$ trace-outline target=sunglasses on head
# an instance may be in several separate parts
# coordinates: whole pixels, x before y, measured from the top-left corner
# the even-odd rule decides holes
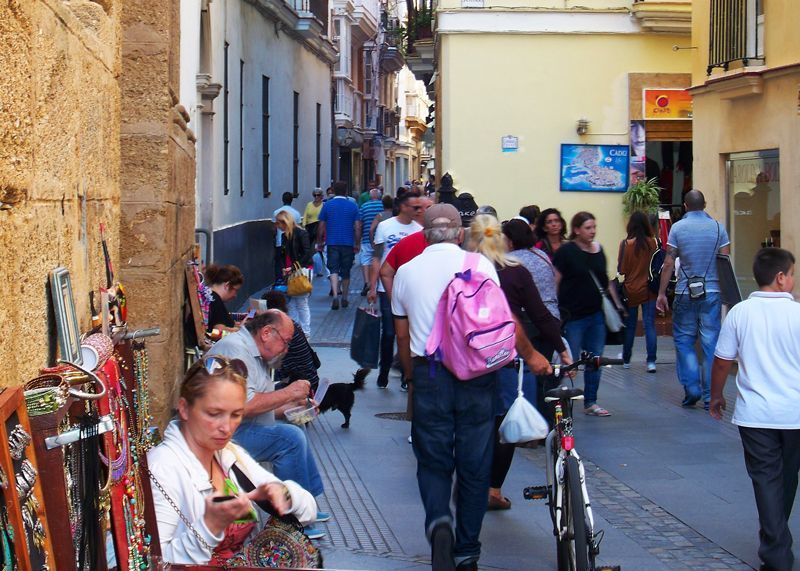
[[[239,359],[228,359],[226,356],[208,356],[201,359],[192,364],[186,374],[184,382],[186,382],[201,370],[205,370],[206,373],[211,376],[220,376],[225,374],[230,370],[246,379],[248,375],[247,368],[244,362]]]

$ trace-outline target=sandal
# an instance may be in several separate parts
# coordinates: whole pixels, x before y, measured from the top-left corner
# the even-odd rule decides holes
[[[591,416],[606,417],[611,416],[610,412],[596,404],[594,404],[589,407],[584,408],[584,414]]]
[[[506,497],[500,497],[489,495],[487,509],[490,511],[502,510],[506,510],[510,509],[511,505],[511,501]]]

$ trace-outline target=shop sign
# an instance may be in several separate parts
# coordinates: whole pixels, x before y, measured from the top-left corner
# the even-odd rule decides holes
[[[628,189],[629,173],[629,158],[630,148],[626,145],[605,145],[561,144],[561,163],[560,191],[624,192]]]
[[[647,120],[683,120],[692,119],[692,96],[686,89],[651,89],[647,88],[643,90],[643,117]]]

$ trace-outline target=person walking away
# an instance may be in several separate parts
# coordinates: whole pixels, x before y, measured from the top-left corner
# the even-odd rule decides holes
[[[362,269],[364,281],[364,285],[361,292],[361,296],[366,296],[369,290],[370,278],[370,272],[372,263],[373,247],[370,233],[370,229],[374,218],[383,211],[383,207],[378,190],[374,187],[369,193],[369,200],[363,203],[359,210],[359,218],[362,230],[361,235],[360,262]]]
[[[544,305],[530,273],[518,261],[507,254],[507,243],[497,219],[490,215],[476,215],[471,224],[469,244],[472,250],[480,253],[493,262],[498,273],[501,288],[514,315],[523,327],[527,342],[531,341],[530,331],[535,328],[558,352],[566,365],[572,362],[560,334],[560,323]],[[513,362],[498,371],[497,398],[495,413],[494,448],[487,508],[492,511],[510,509],[511,501],[502,494],[502,487],[513,460],[515,444],[500,443],[499,428],[513,401],[517,398],[518,382],[517,363]],[[523,394],[536,407],[536,374],[546,373],[549,368],[549,358],[552,352],[546,357],[539,354],[540,362],[536,370],[529,364],[524,364]],[[518,347],[518,353],[523,354],[523,347]]]
[[[534,247],[535,237],[531,226],[522,220],[512,219],[503,225],[503,232],[509,242],[511,250],[509,255],[520,262],[530,273],[543,303],[554,318],[560,321],[561,317],[558,306],[558,288],[556,278],[557,273],[552,263],[546,253]],[[536,380],[536,407],[545,417],[550,426],[553,421],[553,404],[544,402],[544,392],[558,386],[560,380],[550,375],[539,375]],[[532,344],[537,351],[548,357],[553,355],[556,347],[531,327],[528,331]]]
[[[312,194],[313,201],[307,203],[303,216],[302,224],[309,234],[309,238],[312,244],[316,244],[319,217],[323,204],[323,193],[320,188],[316,188]],[[329,274],[324,262],[324,254],[321,252],[315,252],[313,258],[315,275],[319,277]]]
[[[555,253],[561,246],[567,242],[566,235],[566,222],[559,211],[554,208],[547,208],[536,218],[534,230],[537,239],[535,247],[545,252],[552,261]]]
[[[324,204],[319,216],[320,225],[318,231],[317,251],[322,251],[327,245],[327,266],[331,273],[330,277],[333,300],[331,310],[339,310],[341,294],[341,306],[346,308],[350,305],[348,299],[350,280],[350,276],[355,254],[359,252],[361,240],[360,223],[358,219],[359,211],[356,203],[346,197],[347,185],[344,181],[337,181],[334,185],[334,197]]]
[[[235,299],[243,283],[243,274],[237,266],[231,265],[224,265],[212,264],[206,267],[204,274],[204,282],[212,291],[212,298],[209,308],[207,330],[209,334],[214,328],[221,331],[234,332],[238,330],[238,326],[228,310],[225,304]]]
[[[681,406],[692,407],[702,398],[704,402],[704,408],[708,411],[710,396],[710,383],[713,355],[721,327],[721,308],[720,291],[716,260],[717,253],[730,254],[730,241],[724,226],[706,213],[704,195],[699,190],[690,190],[684,198],[684,206],[687,211],[683,218],[672,226],[668,237],[666,254],[657,301],[657,310],[663,312],[668,310],[666,290],[676,264],[676,260],[680,259],[673,308],[673,334],[677,359],[677,376],[684,389],[685,395]],[[701,343],[704,360],[702,371],[695,348],[698,339]]]
[[[431,368],[425,354],[426,342],[431,333],[439,300],[454,275],[463,269],[466,253],[458,247],[464,234],[458,212],[452,205],[436,204],[426,211],[424,230],[430,247],[398,269],[393,283],[392,304],[400,358],[406,380],[414,382],[413,407],[415,412],[412,423],[413,447],[418,464],[417,477],[420,493],[425,510],[425,531],[432,548],[432,569],[436,571],[475,570],[480,554],[479,536],[487,504],[494,423],[494,393],[496,376],[494,372],[462,382],[443,366]],[[497,273],[490,261],[482,256],[477,269],[499,285]],[[454,470],[456,474],[455,539],[453,533],[453,516],[450,506]]]
[[[556,251],[553,263],[561,275],[558,294],[565,335],[573,355],[580,355],[581,351],[587,351],[595,355],[602,355],[605,344],[606,330],[604,314],[602,308],[602,296],[598,290],[597,283],[610,294],[617,308],[622,312],[622,306],[613,289],[608,288],[607,264],[605,253],[596,238],[597,227],[594,215],[586,211],[576,213],[571,220],[571,240]],[[584,370],[584,413],[589,416],[608,417],[610,412],[597,404],[597,400],[601,374],[601,370]]]
[[[384,389],[388,387],[388,376],[391,369],[394,353],[395,335],[391,304],[391,300],[379,278],[380,268],[391,250],[402,238],[421,230],[422,226],[414,220],[415,216],[423,207],[417,194],[411,192],[407,192],[395,201],[399,209],[397,215],[382,222],[377,227],[374,238],[374,248],[370,278],[370,287],[367,299],[371,303],[379,302],[381,314],[381,349],[379,371],[377,382],[378,387]],[[404,378],[401,382],[401,389],[405,389],[406,382]]]
[[[760,525],[758,554],[763,564],[760,569],[771,571],[789,571],[793,568],[792,537],[788,523],[796,494],[800,466],[800,386],[797,381],[800,364],[800,305],[794,301],[792,293],[795,282],[795,258],[789,251],[777,248],[764,248],[757,253],[753,265],[753,271],[759,290],[731,309],[721,327],[712,369],[710,415],[719,421],[726,406],[723,390],[734,363],[739,362],[736,383],[738,392],[732,422],[739,427],[747,471],[752,481]]]
[[[294,224],[294,219],[288,212],[284,211],[277,215],[277,226],[284,234],[284,246],[283,275],[287,278],[294,270],[298,264],[302,271],[312,268],[314,251],[311,246],[309,236],[306,230]],[[303,331],[308,338],[311,334],[311,319],[309,305],[310,292],[305,294],[289,296],[288,303],[289,315],[292,320],[299,322]]]
[[[621,242],[618,260],[618,273],[624,276],[623,288],[627,297],[625,304],[627,315],[623,345],[623,368],[629,368],[638,320],[639,306],[642,310],[642,321],[645,334],[647,373],[656,373],[656,362],[657,340],[655,321],[656,307],[656,294],[650,290],[649,284],[650,263],[653,255],[659,247],[647,215],[639,210],[631,215],[627,227],[627,238]]]

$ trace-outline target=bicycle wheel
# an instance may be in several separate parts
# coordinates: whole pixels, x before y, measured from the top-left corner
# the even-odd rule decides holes
[[[569,456],[566,460],[566,471],[564,477],[564,491],[561,527],[566,528],[567,532],[564,538],[558,541],[557,563],[559,571],[590,571],[589,562],[589,544],[586,530],[585,503],[581,486],[578,462],[576,458]]]

